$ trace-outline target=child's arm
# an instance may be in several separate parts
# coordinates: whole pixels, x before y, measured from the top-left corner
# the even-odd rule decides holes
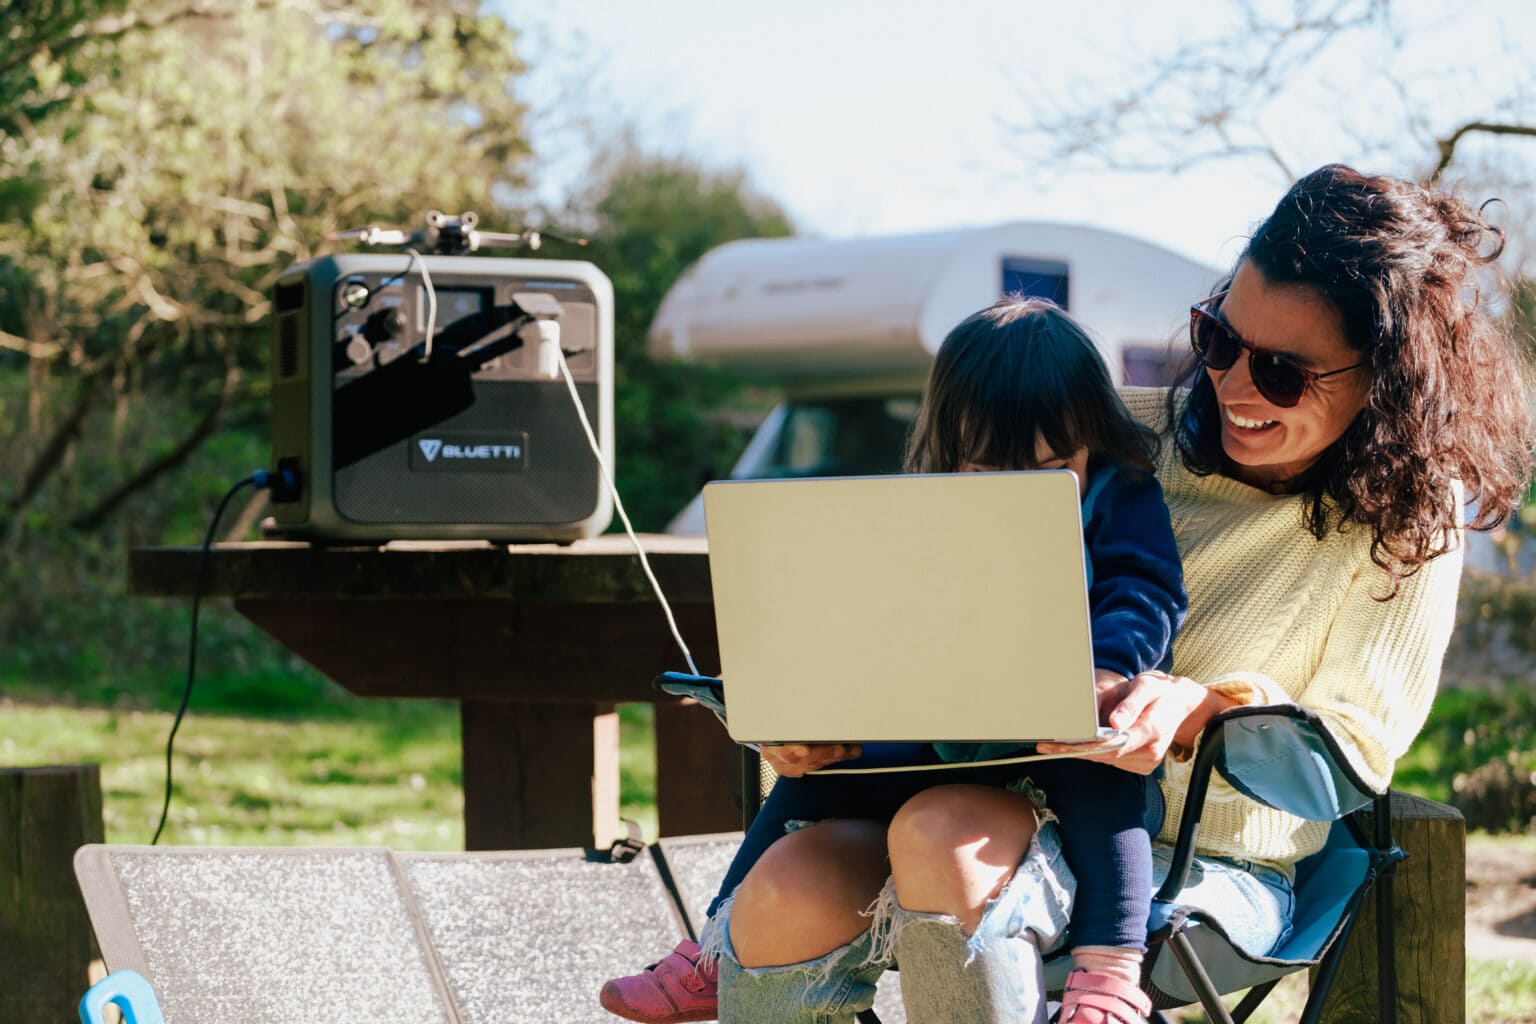
[[[1094,574],[1089,596],[1095,668],[1131,677],[1149,669],[1169,667],[1174,637],[1187,610],[1180,558],[1160,487],[1154,478],[1118,471],[1095,502],[1083,534]]]

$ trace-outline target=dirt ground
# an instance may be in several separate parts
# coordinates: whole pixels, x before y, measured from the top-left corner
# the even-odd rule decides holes
[[[1521,844],[1487,843],[1472,839],[1468,842],[1466,861],[1467,889],[1467,955],[1469,959],[1499,960],[1516,959],[1536,963],[1536,846]]]

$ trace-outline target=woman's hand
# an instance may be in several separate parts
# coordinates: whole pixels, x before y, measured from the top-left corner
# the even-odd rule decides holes
[[[1150,774],[1162,763],[1168,751],[1176,743],[1190,748],[1205,725],[1214,714],[1234,703],[1190,679],[1153,670],[1125,680],[1102,672],[1096,675],[1100,707],[1109,709],[1105,720],[1112,727],[1129,733],[1127,743],[1115,750],[1082,756],[1086,759],[1104,762],[1138,774]],[[1075,745],[1041,743],[1038,748],[1041,753],[1070,753]]]
[[[837,762],[856,758],[863,752],[859,744],[792,744],[762,745],[759,752],[762,757],[779,776],[797,778],[809,772]]]

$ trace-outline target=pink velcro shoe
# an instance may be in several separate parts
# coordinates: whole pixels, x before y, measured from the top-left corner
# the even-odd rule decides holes
[[[1076,969],[1069,973],[1059,1015],[1056,1019],[1062,1024],[1146,1024],[1147,1015],[1152,1011],[1150,999],[1137,987],[1112,976]]]
[[[715,964],[699,965],[701,949],[697,941],[683,940],[666,958],[637,974],[613,979],[603,985],[599,999],[603,1008],[621,1017],[646,1024],[667,1024],[716,1020],[717,1016],[717,970]]]

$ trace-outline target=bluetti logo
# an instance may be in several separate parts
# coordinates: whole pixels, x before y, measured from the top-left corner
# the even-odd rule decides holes
[[[413,447],[409,451],[411,469],[421,471],[519,471],[525,468],[528,438],[525,432],[492,434],[482,433],[454,433],[415,438]]]

